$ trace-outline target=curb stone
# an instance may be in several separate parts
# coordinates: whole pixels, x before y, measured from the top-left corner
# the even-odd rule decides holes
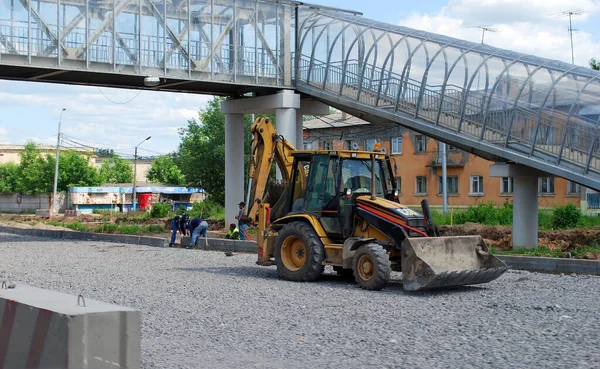
[[[0,232],[29,236],[74,240],[90,240],[131,244],[156,247],[164,247],[168,246],[167,238],[144,236],[109,234],[101,234],[97,233],[60,230],[28,229],[0,225]],[[600,275],[600,260],[592,260],[557,258],[535,257],[507,255],[495,255],[512,269],[548,272],[590,274]],[[207,247],[201,238],[198,242],[200,250],[257,253],[258,245],[253,241],[246,241],[209,238]]]

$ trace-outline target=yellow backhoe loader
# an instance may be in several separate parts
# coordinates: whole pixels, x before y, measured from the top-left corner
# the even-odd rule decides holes
[[[404,290],[418,290],[442,287],[485,283],[496,279],[507,270],[507,266],[491,254],[481,236],[449,237],[437,237],[436,229],[432,224],[427,203],[422,203],[422,214],[399,204],[390,159],[381,152],[345,151],[299,151],[278,134],[268,118],[258,118],[251,127],[253,138],[250,171],[250,208],[247,216],[258,226],[258,265],[276,265],[279,275],[285,279],[295,281],[313,281],[319,278],[328,264],[340,275],[354,278],[361,288],[376,291],[385,287],[392,271],[401,271]],[[284,185],[283,194],[270,199],[266,190],[273,160],[279,167]]]

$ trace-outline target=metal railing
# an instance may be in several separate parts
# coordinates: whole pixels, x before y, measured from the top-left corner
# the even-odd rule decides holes
[[[305,83],[313,87],[320,88],[330,93],[374,107],[410,115],[446,129],[529,155],[535,152],[542,153],[555,162],[567,162],[578,166],[585,170],[600,173],[600,157],[596,142],[592,143],[595,126],[576,117],[555,109],[527,108],[517,104],[507,104],[501,108],[488,109],[487,106],[498,106],[504,100],[497,96],[491,96],[483,91],[470,91],[466,94],[464,89],[456,85],[436,86],[423,85],[418,81],[376,67],[361,65],[355,59],[345,62],[326,63],[304,55],[300,58],[298,83]],[[595,145],[589,157],[588,153],[591,144]]]

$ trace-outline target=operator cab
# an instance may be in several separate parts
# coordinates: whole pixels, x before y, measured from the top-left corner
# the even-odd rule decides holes
[[[357,196],[373,194],[377,197],[398,201],[390,163],[384,155],[375,153],[351,151],[331,151],[309,152],[303,151],[294,153],[294,163],[290,180],[288,209],[288,213],[304,213],[313,215],[319,219],[329,237],[341,240],[351,236],[353,227],[353,207]],[[371,180],[374,172],[374,181]]]

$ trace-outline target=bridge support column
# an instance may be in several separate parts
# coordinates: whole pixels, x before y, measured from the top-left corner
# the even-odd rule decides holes
[[[244,199],[244,114],[225,114],[225,205],[226,215],[225,222],[226,226],[231,223],[237,223],[235,217],[239,211],[238,203]]]
[[[514,183],[513,218],[513,235],[512,239],[513,249],[533,249],[537,247],[538,243],[538,178],[534,176],[514,176]]]
[[[278,134],[282,135],[296,147],[301,149],[303,144],[302,123],[302,115],[324,115],[329,113],[329,106],[314,100],[301,100],[300,95],[291,90],[283,90],[274,94],[254,97],[229,98],[221,103],[221,110],[225,115],[225,161],[226,165],[225,184],[226,225],[230,223],[237,223],[234,217],[238,212],[238,203],[244,199],[244,145],[249,143],[244,143],[243,114],[276,114]]]
[[[538,177],[545,177],[550,175],[526,166],[515,164],[508,164],[496,163],[490,169],[491,177],[513,177],[513,220],[512,243],[513,249],[533,249],[537,247],[538,243]]]
[[[297,129],[296,124],[297,112],[296,108],[277,108],[276,111],[276,125],[277,133],[281,135],[288,141],[292,143],[292,145],[296,146]]]

